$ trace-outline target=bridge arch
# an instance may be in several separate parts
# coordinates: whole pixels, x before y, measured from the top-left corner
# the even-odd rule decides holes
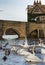
[[[19,38],[20,36],[19,32],[15,29],[11,28],[7,28],[9,29],[6,29],[5,34],[8,35],[16,35],[17,34]]]
[[[37,38],[38,36],[37,37],[38,33],[37,29],[33,30],[29,35],[29,37],[33,38]]]
[[[29,37],[34,38],[44,38],[44,33],[43,29],[36,29],[32,31],[29,35]]]

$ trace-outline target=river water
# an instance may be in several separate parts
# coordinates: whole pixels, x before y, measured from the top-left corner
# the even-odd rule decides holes
[[[33,63],[27,62],[25,61],[25,57],[23,56],[18,55],[12,52],[11,52],[9,56],[7,56],[7,60],[5,61],[2,59],[5,54],[5,51],[1,50],[0,51],[0,65],[45,65],[45,63]],[[8,40],[9,45],[10,44],[15,43],[19,44],[19,43],[23,44],[24,42],[24,40],[19,40],[21,41],[17,40],[18,41],[12,40]],[[45,54],[36,54],[36,56],[38,56],[41,60],[42,58],[42,62],[45,57]],[[2,42],[3,41],[0,41],[0,45]]]

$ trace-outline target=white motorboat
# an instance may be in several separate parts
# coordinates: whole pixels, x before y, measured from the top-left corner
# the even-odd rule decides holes
[[[10,39],[14,39],[18,38],[18,35],[3,35],[2,38],[4,39],[8,39],[6,40]]]

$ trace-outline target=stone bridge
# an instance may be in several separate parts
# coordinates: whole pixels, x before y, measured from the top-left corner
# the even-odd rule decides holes
[[[17,34],[19,37],[20,38],[24,38],[26,35],[26,23],[24,22],[17,21],[19,22],[15,21],[10,21],[4,20],[0,20],[0,38],[1,38],[3,34],[9,35],[13,35]]]
[[[19,37],[20,38],[25,38],[26,35],[28,38],[45,38],[45,23],[40,23],[36,22],[38,23],[34,22],[35,23],[30,22],[26,22],[22,21],[24,22],[18,21],[10,21],[4,20],[0,20],[0,39],[1,39],[3,34],[9,35],[13,35],[17,34]]]

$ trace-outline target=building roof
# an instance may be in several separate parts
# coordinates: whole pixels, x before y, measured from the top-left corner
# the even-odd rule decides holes
[[[28,11],[28,13],[32,13],[33,10],[38,6],[38,7],[43,15],[44,12],[45,14],[45,5],[43,5],[39,3],[35,3],[32,5],[28,5],[27,9]],[[38,13],[40,14],[39,11]]]

